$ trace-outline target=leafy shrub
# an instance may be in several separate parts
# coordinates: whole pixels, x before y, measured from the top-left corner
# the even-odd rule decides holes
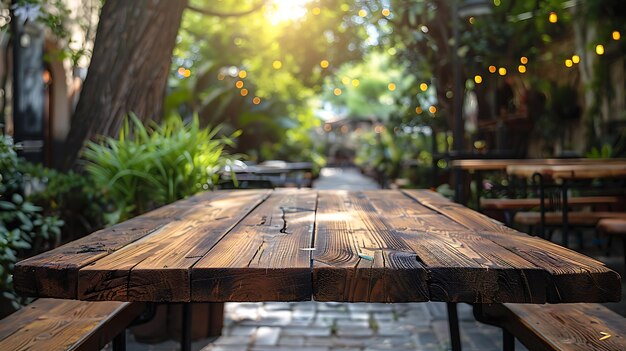
[[[161,205],[166,204],[212,187],[217,183],[220,169],[235,159],[226,155],[224,148],[234,144],[234,139],[241,133],[237,132],[229,137],[215,138],[220,129],[200,128],[198,120],[195,116],[190,123],[185,123],[178,117],[170,118],[161,125],[152,125],[147,129],[136,116],[130,115],[123,126],[118,139],[107,137],[100,143],[89,142],[83,155],[87,163],[85,168],[92,177],[97,187],[103,189],[104,195],[114,203],[116,211],[112,213],[108,220],[113,223],[133,217]]]
[[[21,168],[26,162],[18,157],[13,148],[12,138],[0,134],[0,287],[2,291],[2,300],[10,303],[14,309],[18,308],[23,301],[13,290],[12,277],[13,268],[18,259],[48,249],[60,241],[61,229],[63,221],[54,216],[45,216],[42,212],[42,208],[35,205],[26,199],[25,190],[29,184]]]

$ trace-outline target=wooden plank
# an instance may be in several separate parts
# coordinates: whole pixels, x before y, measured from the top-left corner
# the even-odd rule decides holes
[[[184,200],[164,206],[153,211],[116,225],[106,228],[57,248],[17,263],[14,274],[14,285],[17,292],[25,296],[47,297],[77,299],[78,273],[79,269],[97,260],[110,254],[131,243],[159,230],[174,218],[179,218],[194,207],[197,203],[228,196],[228,192],[205,192]]]
[[[609,218],[625,220],[626,218],[626,212],[594,211],[572,211],[568,213],[568,224],[576,226],[594,226],[602,219]],[[539,225],[541,222],[541,212],[517,212],[514,217],[514,222],[525,225]],[[548,225],[563,225],[563,212],[545,212],[545,223]]]
[[[621,286],[619,274],[607,268],[603,263],[573,251],[536,237],[532,237],[509,228],[498,222],[462,206],[453,203],[439,195],[429,191],[417,190],[410,190],[404,192],[424,205],[443,214],[470,229],[482,237],[488,239],[525,260],[549,273],[550,277],[550,282],[546,284],[546,301],[552,303],[579,302],[598,302],[619,301],[621,297]],[[542,280],[528,284],[543,284]]]
[[[546,300],[545,286],[549,275],[542,269],[448,218],[418,203],[413,199],[397,191],[367,192],[363,193],[370,198],[373,205],[380,213],[384,213],[386,222],[405,242],[417,255],[418,259],[428,271],[428,282],[431,300],[476,303],[489,303],[498,301],[542,303]],[[401,214],[406,209],[423,213],[419,216]],[[400,215],[388,215],[396,213]]]
[[[261,205],[254,210],[200,260],[193,266],[191,274],[192,301],[299,301],[310,300],[312,295],[311,274],[311,251],[317,196],[316,192],[308,190],[285,189],[277,190]]]
[[[0,328],[0,350],[97,350],[101,349],[138,316],[143,311],[143,304],[112,302],[100,302],[92,303],[70,300],[39,299],[28,306],[2,320]]]
[[[540,206],[540,198],[522,198],[518,199],[498,198],[480,198],[480,207],[484,209],[497,209],[502,210],[525,209],[529,209]],[[602,204],[616,204],[622,202],[624,199],[618,196],[586,196],[584,197],[578,197],[568,198],[568,205],[573,206],[593,205]],[[546,201],[546,206],[549,206],[548,201]]]
[[[539,173],[547,177],[555,179],[590,179],[601,178],[626,177],[626,162],[622,161],[620,162],[599,163],[589,164],[555,165],[511,165],[507,167],[507,173],[514,176],[529,178],[535,173]]]
[[[377,210],[363,193],[340,191],[319,191],[318,210],[316,215],[315,238],[313,256],[313,277],[314,299],[318,301],[377,302],[415,302],[428,301],[427,272],[418,261],[415,253],[385,221],[385,215]]]
[[[611,351],[618,350],[626,350],[626,319],[614,312],[599,304],[580,304],[536,305],[505,304],[503,308],[487,309],[487,313],[495,314],[501,320],[503,325],[517,337],[531,350]]]
[[[404,190],[403,192],[420,203],[429,208],[444,215],[467,228],[477,231],[483,231],[496,232],[513,235],[526,235],[516,231],[493,219],[470,209],[460,204],[455,203],[449,200],[437,193],[429,190]]]
[[[264,190],[226,192],[223,196],[197,203],[183,215],[176,218],[168,218],[169,222],[156,231],[79,270],[78,289],[78,298],[86,300],[155,301],[182,302],[190,301],[190,268],[198,261],[242,219],[269,196],[272,191]]]

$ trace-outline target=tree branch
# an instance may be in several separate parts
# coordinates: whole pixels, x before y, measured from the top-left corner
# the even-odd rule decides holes
[[[239,17],[248,15],[262,8],[267,2],[267,0],[260,0],[250,9],[238,12],[222,12],[216,11],[206,8],[202,8],[189,4],[187,7],[188,9],[201,14],[209,16],[226,17]]]

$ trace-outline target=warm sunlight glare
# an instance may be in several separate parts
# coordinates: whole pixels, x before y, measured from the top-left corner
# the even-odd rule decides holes
[[[307,12],[306,5],[311,0],[273,0],[270,5],[267,14],[270,21],[274,25],[298,19],[305,16]]]

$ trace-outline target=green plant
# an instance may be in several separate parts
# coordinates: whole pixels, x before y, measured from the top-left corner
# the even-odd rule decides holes
[[[35,205],[26,199],[25,192],[26,187],[30,184],[21,169],[26,162],[18,157],[13,148],[12,138],[0,134],[0,286],[2,293],[1,299],[10,303],[13,309],[17,309],[24,301],[13,291],[12,274],[14,266],[18,259],[37,253],[49,248],[60,241],[61,231],[63,221],[54,216],[44,216],[41,207]]]
[[[237,156],[227,156],[224,147],[234,145],[234,139],[241,133],[237,132],[228,137],[216,138],[219,129],[200,128],[197,116],[189,123],[184,123],[180,117],[169,118],[161,125],[144,126],[132,113],[125,123],[118,139],[107,137],[100,143],[89,142],[83,155],[87,163],[85,168],[92,177],[96,186],[103,190],[103,194],[112,201],[116,209],[107,220],[113,223],[130,218],[156,207],[213,187],[219,178],[218,172],[221,168],[234,160]]]

